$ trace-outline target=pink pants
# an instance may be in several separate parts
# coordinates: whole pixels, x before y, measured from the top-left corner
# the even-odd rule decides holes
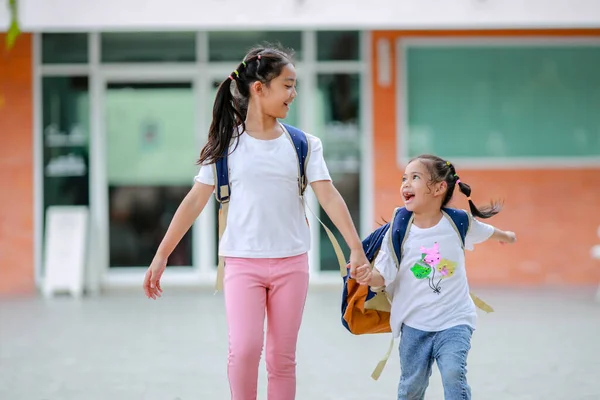
[[[308,288],[308,257],[306,253],[295,257],[272,259],[226,258],[224,285],[225,302],[229,334],[229,346],[228,373],[232,400],[257,400],[258,369],[263,345],[265,312],[267,317],[266,363],[268,378],[268,400],[294,400],[296,391],[296,345]]]

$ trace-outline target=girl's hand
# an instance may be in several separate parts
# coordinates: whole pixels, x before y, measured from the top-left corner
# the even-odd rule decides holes
[[[144,292],[148,298],[156,299],[160,297],[162,293],[162,289],[160,286],[160,279],[166,267],[167,261],[168,259],[156,256],[153,260],[146,273],[143,284]]]
[[[365,255],[363,248],[362,247],[358,250],[352,250],[350,256],[350,276],[355,277],[358,267],[366,265],[371,266]]]
[[[372,271],[372,267],[369,265],[362,265],[357,268],[356,273],[356,278],[355,278],[358,283],[362,285],[369,285],[370,282],[373,275]]]
[[[501,244],[507,244],[505,243],[511,244],[516,242],[516,235],[514,232],[510,231],[505,231],[504,234],[504,236],[500,241]]]

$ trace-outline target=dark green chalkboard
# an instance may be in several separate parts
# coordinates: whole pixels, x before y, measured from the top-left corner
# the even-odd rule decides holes
[[[420,46],[406,48],[406,106],[408,129],[408,156],[431,152],[448,158],[579,157],[600,156],[600,45],[586,44],[574,46]]]

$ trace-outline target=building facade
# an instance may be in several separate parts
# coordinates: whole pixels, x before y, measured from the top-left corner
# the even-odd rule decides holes
[[[234,69],[251,46],[268,40],[295,49],[299,95],[286,121],[320,137],[334,182],[348,203],[354,221],[364,236],[400,204],[399,189],[403,165],[415,155],[429,151],[454,161],[462,180],[471,184],[475,202],[504,199],[505,210],[491,221],[496,225],[518,232],[518,246],[505,247],[488,242],[468,257],[470,283],[476,285],[575,285],[598,284],[600,270],[588,253],[596,241],[600,195],[600,29],[589,13],[597,5],[581,0],[579,11],[518,12],[517,3],[509,2],[500,10],[495,2],[461,3],[448,10],[429,11],[427,19],[412,8],[413,21],[394,8],[395,23],[389,13],[357,8],[334,20],[335,3],[315,13],[315,1],[282,1],[277,19],[258,4],[260,12],[230,13],[224,20],[216,10],[195,14],[157,3],[154,9],[132,14],[109,1],[99,10],[77,8],[68,0],[59,1],[50,18],[33,7],[34,0],[22,2],[22,26],[28,32],[19,37],[15,47],[0,59],[0,219],[0,294],[33,293],[44,281],[45,220],[48,207],[59,205],[88,206],[90,219],[85,285],[91,293],[108,286],[138,286],[179,202],[188,191],[198,168],[194,165],[207,134],[215,89]],[[212,200],[171,257],[165,284],[200,285],[214,281],[217,258],[216,202]],[[314,216],[309,213],[313,238],[310,275],[314,283],[340,281],[335,254]],[[332,224],[309,193],[309,206],[325,223]],[[454,205],[466,208],[466,200],[457,194]],[[199,6],[179,0],[189,10]]]

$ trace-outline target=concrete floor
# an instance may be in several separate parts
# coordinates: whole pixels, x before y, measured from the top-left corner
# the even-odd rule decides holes
[[[185,291],[166,287],[163,299],[156,301],[147,300],[140,291],[114,292],[78,301],[65,296],[47,300],[36,298],[0,300],[0,400],[153,400],[230,399],[226,374],[227,338],[222,295],[214,295],[209,290]],[[496,308],[493,314],[480,314],[479,327],[474,336],[469,361],[469,377],[474,399],[493,400],[600,400],[600,304],[594,300],[595,291],[591,289],[567,291],[491,290],[478,289],[474,291]],[[345,331],[339,321],[339,288],[312,288],[308,300],[298,348],[298,399],[333,400],[394,399],[399,375],[399,359],[395,351],[379,382],[372,381],[369,374],[387,348],[390,335],[355,337]],[[443,399],[443,392],[436,368],[425,399]],[[266,399],[266,372],[262,361],[259,383],[259,399]]]

